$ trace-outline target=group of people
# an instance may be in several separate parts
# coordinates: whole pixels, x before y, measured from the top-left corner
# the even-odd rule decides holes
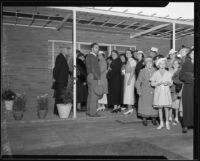
[[[178,52],[172,49],[166,56],[158,53],[158,49],[153,46],[147,55],[142,51],[128,49],[123,53],[119,54],[117,50],[111,50],[111,56],[107,57],[106,56],[105,52],[99,50],[99,46],[98,43],[91,43],[91,52],[86,55],[83,54],[79,51],[77,51],[77,64],[76,68],[77,74],[77,110],[82,111],[86,111],[86,115],[93,117],[100,117],[99,111],[111,108],[111,113],[123,112],[124,115],[131,114],[135,109],[138,116],[143,119],[143,125],[147,126],[149,117],[152,121],[153,125],[157,125],[157,120],[159,120],[159,125],[156,129],[162,129],[165,124],[166,129],[170,130],[170,124],[176,124],[181,123],[183,128],[182,132],[186,134],[188,127],[193,127],[193,98],[194,76],[193,72],[194,60],[194,49],[183,46]],[[59,93],[59,90],[55,90],[54,96]],[[163,112],[165,113],[164,118],[163,117]],[[86,107],[84,110],[84,103]],[[55,104],[58,102],[56,99]],[[59,56],[55,59],[57,60]]]

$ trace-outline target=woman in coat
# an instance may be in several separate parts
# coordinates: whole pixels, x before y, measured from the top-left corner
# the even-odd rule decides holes
[[[108,87],[107,76],[106,78],[107,72],[107,63],[105,59],[105,53],[103,51],[99,51],[98,55],[100,70],[101,74],[100,81],[99,85],[100,83],[103,87],[103,96],[102,98],[98,100],[99,106],[97,110],[98,111],[105,110],[105,105],[107,105],[107,101]]]
[[[155,118],[158,117],[158,112],[157,110],[153,108],[153,103],[154,89],[151,85],[150,83],[150,79],[155,70],[153,67],[153,61],[151,57],[147,57],[144,62],[145,64],[145,68],[140,71],[138,78],[136,82],[136,86],[137,92],[139,96],[138,109],[138,116],[142,117],[143,119],[143,125],[146,126],[147,126],[147,118],[152,118],[152,123],[155,125],[157,125]]]
[[[194,121],[193,123],[194,115],[194,105],[193,107],[194,102],[193,98],[194,84],[194,49],[192,49],[187,55],[185,61],[179,74],[180,81],[181,80],[184,84],[182,94],[183,115],[182,126],[183,127],[182,131],[183,133],[187,133],[188,126],[189,127],[193,127]]]
[[[85,63],[84,64],[85,59],[84,55],[79,51],[77,51],[77,61],[76,59],[77,63],[77,87],[76,85],[77,93],[76,95],[77,99],[76,97],[77,103],[77,110],[79,111],[83,111],[82,107],[81,106],[85,103],[86,105],[87,99],[87,86],[86,81],[87,83],[86,79],[87,75]]]
[[[121,70],[122,64],[121,59],[117,56],[119,55],[118,51],[114,50],[111,53],[113,59],[111,63],[107,73],[108,85],[108,104],[113,105],[114,105],[114,108],[112,112],[117,112],[115,111],[122,109],[120,108],[121,100]]]

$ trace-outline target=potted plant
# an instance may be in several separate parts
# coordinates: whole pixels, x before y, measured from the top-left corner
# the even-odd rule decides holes
[[[13,110],[13,106],[14,100],[16,96],[16,93],[10,89],[6,89],[8,90],[3,91],[2,98],[4,101],[5,106],[6,110],[11,111]]]
[[[60,119],[61,118],[68,118],[72,107],[73,97],[73,80],[71,79],[69,79],[69,83],[67,89],[62,92],[60,97],[61,103],[59,104],[57,104],[58,111]]]
[[[17,94],[15,100],[14,99],[13,111],[13,115],[15,119],[16,120],[21,120],[23,117],[23,115],[26,110],[26,98],[25,94]]]
[[[46,117],[48,111],[48,107],[49,103],[48,94],[43,94],[45,95],[37,96],[37,114],[40,120],[41,119],[42,119]]]

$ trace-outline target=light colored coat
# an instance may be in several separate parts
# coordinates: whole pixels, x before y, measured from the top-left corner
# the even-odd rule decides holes
[[[136,85],[137,93],[141,93],[140,98],[139,96],[138,109],[138,115],[144,117],[157,117],[158,115],[158,111],[153,108],[153,101],[154,93],[154,89],[151,85],[150,83],[150,79],[153,74],[155,71],[155,69],[153,68],[150,70],[149,70],[146,68],[145,68],[140,71],[138,78],[136,82]]]

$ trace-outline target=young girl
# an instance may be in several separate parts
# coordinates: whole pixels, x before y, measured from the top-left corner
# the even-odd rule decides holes
[[[181,60],[176,58],[172,64],[172,68],[168,71],[171,72],[173,81],[173,85],[171,87],[172,104],[172,109],[170,109],[169,114],[169,121],[172,122],[172,111],[174,108],[175,112],[175,118],[173,123],[175,126],[178,122],[179,124],[178,115],[180,104],[180,100],[178,96],[181,89],[179,88],[182,84],[178,78],[176,77],[179,77],[180,68]],[[175,79],[177,80],[174,80]]]
[[[153,104],[154,108],[158,108],[160,123],[160,124],[157,129],[160,129],[164,127],[163,120],[163,108],[165,109],[166,127],[166,129],[170,130],[169,121],[168,119],[169,109],[172,105],[172,100],[171,96],[170,87],[172,84],[172,77],[170,72],[165,69],[167,59],[165,58],[161,58],[156,62],[156,66],[160,69],[156,70],[150,79],[151,83],[151,85],[155,87],[154,95],[154,99]]]

